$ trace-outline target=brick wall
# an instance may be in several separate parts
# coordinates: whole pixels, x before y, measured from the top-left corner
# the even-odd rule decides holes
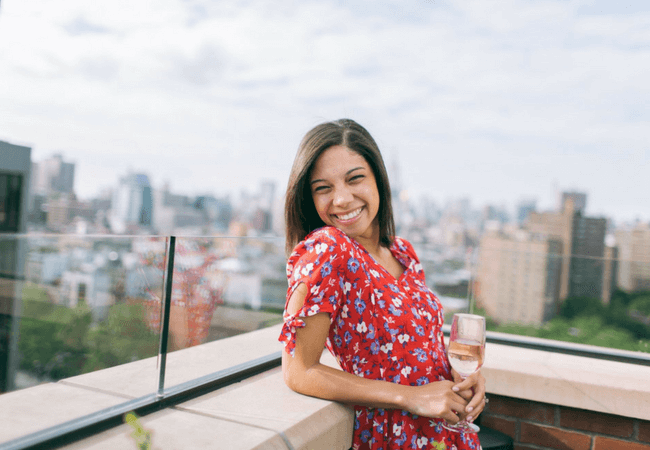
[[[498,430],[512,437],[515,443],[515,450],[650,450],[650,421],[642,420],[542,403],[489,394],[490,402],[479,420],[482,425]]]

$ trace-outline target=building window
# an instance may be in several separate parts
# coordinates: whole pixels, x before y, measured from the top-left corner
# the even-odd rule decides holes
[[[22,176],[14,174],[0,173],[0,232],[19,232],[19,221],[22,180]]]

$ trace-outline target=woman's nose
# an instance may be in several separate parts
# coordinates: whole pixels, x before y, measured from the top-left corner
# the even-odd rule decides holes
[[[333,202],[335,206],[342,206],[348,204],[352,199],[352,195],[349,189],[342,188],[335,191],[334,198]]]

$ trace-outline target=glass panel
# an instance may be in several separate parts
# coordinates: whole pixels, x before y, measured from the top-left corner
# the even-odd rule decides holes
[[[626,350],[650,352],[650,262],[641,260],[617,260],[613,248],[609,257],[575,256],[563,256],[559,243],[547,240],[507,240],[499,236],[488,236],[483,239],[476,271],[476,280],[473,284],[473,296],[479,312],[488,316],[488,330]]]
[[[0,280],[0,353],[2,372],[2,393],[80,375],[155,356],[158,352],[160,308],[150,299],[162,294],[162,272],[149,268],[146,258],[165,260],[165,238],[116,237],[112,236],[92,237],[68,235],[18,237],[5,235],[0,237],[1,255],[5,262]],[[141,395],[155,391],[157,375],[156,362],[153,358],[150,371],[150,380],[139,380],[148,386]],[[92,385],[92,376],[75,381]]]
[[[275,238],[180,237],[176,241],[172,303],[170,318],[170,331],[169,348],[171,352],[212,342],[261,329],[281,323],[287,287],[283,241]],[[263,356],[272,352],[264,350],[265,346],[260,344],[260,355],[233,354],[226,344],[216,346],[212,344],[204,350],[210,354],[190,371],[184,356],[170,356],[167,366],[166,387],[202,376]],[[198,354],[201,350],[196,349],[192,354]]]

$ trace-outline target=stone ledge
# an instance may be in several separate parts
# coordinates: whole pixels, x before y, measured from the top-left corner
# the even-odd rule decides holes
[[[487,392],[510,397],[635,418],[650,420],[650,367],[641,365],[602,360],[537,350],[525,349],[512,346],[487,343],[486,349],[486,361],[482,371],[487,381]]]
[[[154,448],[189,448],[205,442],[201,430],[212,427],[220,432],[212,434],[216,448],[347,449],[351,440],[353,413],[343,405],[300,395],[289,390],[284,384],[280,369],[276,368],[263,374],[143,418],[142,425],[154,431]],[[496,344],[487,344],[484,372],[488,393],[641,419],[650,420],[650,367],[599,360]],[[21,435],[83,415],[125,400],[152,393],[155,387],[155,357],[97,372],[0,396],[1,431],[15,429]],[[276,341],[281,325],[175,352],[170,355],[168,366],[172,365],[171,384],[187,381],[280,350],[282,345]],[[124,425],[74,444],[67,448],[124,448],[132,429]],[[245,432],[255,436],[250,442],[244,439],[239,446],[225,439]],[[336,367],[333,358],[326,351],[322,362]],[[45,422],[33,415],[34,408],[38,409]],[[61,407],[73,412],[64,417],[60,413]]]

